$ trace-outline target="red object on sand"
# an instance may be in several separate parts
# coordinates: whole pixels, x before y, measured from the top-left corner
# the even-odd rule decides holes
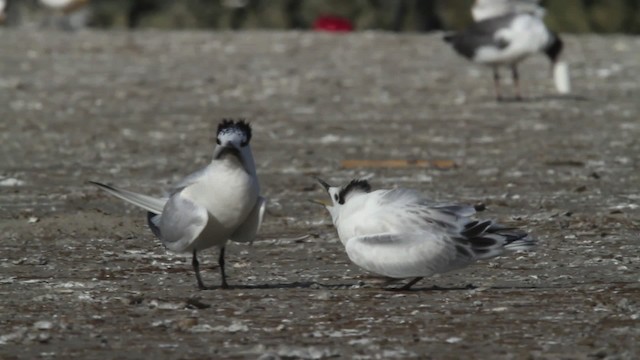
[[[338,32],[350,32],[354,30],[353,24],[349,19],[337,16],[328,15],[324,15],[316,18],[313,24],[313,31]]]

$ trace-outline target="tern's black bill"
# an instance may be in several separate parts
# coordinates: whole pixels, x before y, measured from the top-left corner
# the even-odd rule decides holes
[[[330,185],[326,182],[321,179],[316,177],[317,182],[327,191],[328,191],[330,187],[333,187]]]

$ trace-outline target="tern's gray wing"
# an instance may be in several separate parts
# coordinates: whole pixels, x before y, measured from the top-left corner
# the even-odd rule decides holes
[[[251,212],[248,216],[244,223],[240,225],[236,231],[231,235],[230,240],[237,242],[246,242],[253,243],[257,232],[261,225],[265,211],[266,207],[266,199],[260,196],[259,196],[255,205]]]
[[[463,228],[470,220],[469,218],[477,212],[473,206],[450,203],[441,203],[430,200],[424,197],[418,192],[414,190],[404,189],[399,188],[386,191],[378,198],[380,208],[386,211],[385,217],[395,221],[402,221],[402,226],[413,229],[418,228],[425,230],[436,229],[446,229],[450,231],[454,231]]]
[[[356,237],[346,241],[346,251],[350,259],[357,265],[371,272],[394,278],[401,278],[427,276],[452,270],[465,266],[474,260],[472,252],[468,250],[466,246],[459,246],[453,241],[442,234],[426,233],[396,234],[388,233]]]
[[[176,252],[191,252],[194,248],[195,242],[206,226],[209,220],[209,214],[205,208],[184,197],[179,192],[171,197],[165,206],[160,219],[156,221],[159,231],[159,237],[165,246],[169,249]]]
[[[195,183],[199,181],[205,174],[208,168],[206,167],[194,172],[188,175],[176,183],[171,186],[168,191],[168,195],[173,195],[177,193],[190,185]]]

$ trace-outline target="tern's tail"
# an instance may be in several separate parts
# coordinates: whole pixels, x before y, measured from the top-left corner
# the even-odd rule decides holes
[[[97,182],[88,181],[114,196],[119,198],[155,214],[161,214],[167,199],[148,196],[117,188]]]
[[[482,259],[486,259],[501,255],[506,250],[514,251],[523,250],[529,250],[536,245],[536,240],[532,238],[525,232],[518,229],[504,227],[489,220],[481,222],[474,221],[466,225],[461,234],[469,241],[472,250],[477,258]]]

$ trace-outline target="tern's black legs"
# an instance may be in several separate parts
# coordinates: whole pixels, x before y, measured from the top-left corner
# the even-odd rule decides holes
[[[412,286],[424,278],[422,277],[416,277],[405,285],[399,288],[399,290],[409,290]]]
[[[499,71],[497,66],[493,66],[493,76],[495,93],[496,97],[496,101],[501,101],[502,97],[500,85],[500,76]]]
[[[200,275],[199,262],[197,258],[197,250],[194,250],[193,253],[192,261],[192,265],[194,269],[199,289],[202,290],[206,290],[207,288],[204,284],[202,280]]]
[[[204,284],[201,278],[199,266],[199,262],[197,258],[197,250],[193,250],[192,265],[194,269],[199,289],[204,290],[208,289]],[[224,259],[225,249],[223,246],[220,251],[219,260],[218,260],[220,268],[221,274],[222,279],[221,288],[225,289],[229,288],[226,280],[225,267],[225,261]]]
[[[516,100],[522,100],[521,92],[520,88],[519,79],[519,75],[517,67],[515,64],[511,66],[511,68],[513,81],[516,93]]]
[[[225,266],[225,262],[224,258],[225,252],[225,247],[222,247],[220,251],[219,260],[218,260],[222,279],[221,288],[227,289],[229,287],[226,281]]]

